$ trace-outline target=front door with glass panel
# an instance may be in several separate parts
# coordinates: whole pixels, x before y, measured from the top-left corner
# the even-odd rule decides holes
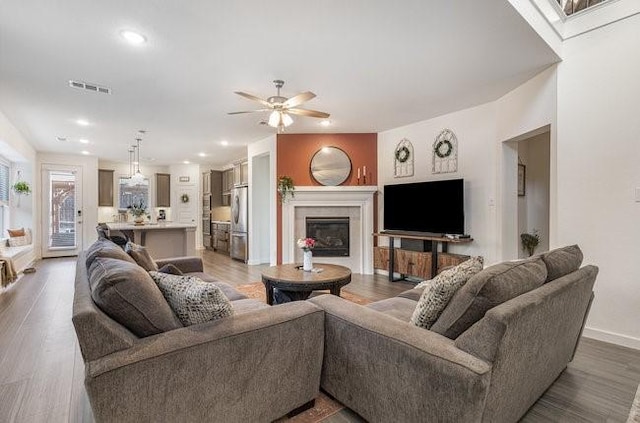
[[[82,172],[80,167],[68,166],[43,165],[42,172],[42,213],[43,217],[42,240],[42,257],[50,257],[75,256],[82,250]]]

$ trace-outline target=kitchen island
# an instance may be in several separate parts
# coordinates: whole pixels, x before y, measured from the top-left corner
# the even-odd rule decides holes
[[[146,223],[143,225],[136,225],[132,223],[108,223],[106,224],[110,232],[114,232],[119,231],[127,235],[132,242],[146,247],[150,254],[154,259],[158,259],[174,257],[191,256],[196,254],[195,248],[196,238],[196,224],[187,224],[166,222],[164,223]]]

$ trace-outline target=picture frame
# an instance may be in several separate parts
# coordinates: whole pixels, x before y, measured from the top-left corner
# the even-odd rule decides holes
[[[517,185],[518,189],[518,196],[525,196],[526,192],[526,166],[523,164],[518,164],[518,181]]]

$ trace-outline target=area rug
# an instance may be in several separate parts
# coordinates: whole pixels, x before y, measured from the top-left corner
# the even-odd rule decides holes
[[[235,288],[249,297],[266,303],[266,293],[264,285],[262,282],[255,282],[236,286]],[[370,303],[372,301],[351,293],[342,289],[340,295],[341,297],[356,304],[365,305]],[[312,296],[320,295],[323,293],[328,293],[328,291],[313,291]]]
[[[636,395],[631,408],[627,423],[640,423],[640,384],[636,392]]]

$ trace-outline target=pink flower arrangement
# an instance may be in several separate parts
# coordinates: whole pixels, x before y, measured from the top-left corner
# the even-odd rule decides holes
[[[297,240],[297,246],[306,252],[311,250],[314,248],[315,244],[316,241],[312,238],[301,238]]]

